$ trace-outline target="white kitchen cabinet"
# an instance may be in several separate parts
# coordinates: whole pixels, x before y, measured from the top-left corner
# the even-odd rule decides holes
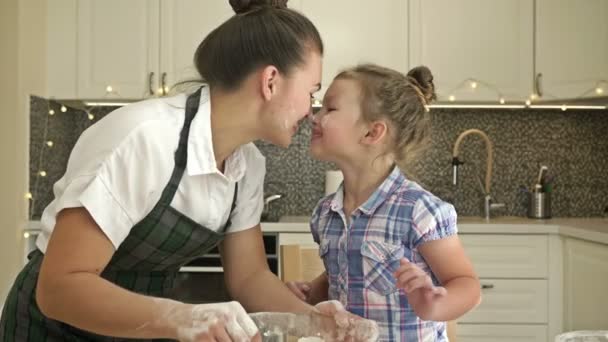
[[[459,324],[457,329],[458,333],[457,338],[457,342],[511,342],[515,341],[520,342],[546,342],[551,340],[547,338],[547,330],[544,326],[522,325],[481,325],[477,326],[473,325],[461,325]]]
[[[318,96],[322,96],[336,74],[342,70],[360,63],[369,62],[392,68],[405,73],[409,68],[407,47],[408,39],[408,2],[400,0],[364,1],[342,0],[302,0],[293,3],[293,7],[299,10],[309,18],[316,26],[320,33],[324,43],[324,54],[322,80],[323,87]]]
[[[193,63],[194,53],[199,44],[207,34],[233,14],[227,0],[208,0],[204,1],[184,0],[134,0],[125,2],[120,0],[55,0],[48,12],[48,37],[49,45],[47,50],[48,92],[49,97],[75,99],[139,99],[161,94],[174,84],[180,81],[199,78]]]
[[[106,0],[102,1],[92,0],[77,0],[77,68],[78,86],[76,96],[80,98],[141,98],[149,96],[154,87],[150,80],[159,69],[159,0]]]
[[[161,0],[161,17],[160,66],[161,87],[165,78],[164,85],[170,86],[181,81],[196,79],[200,78],[193,62],[195,52],[197,47],[210,32],[233,15],[234,13],[227,0]]]
[[[550,100],[556,98],[575,98],[584,94],[588,97],[599,95],[606,96],[608,92],[608,19],[608,1],[602,0],[587,0],[583,3],[576,0],[536,0],[536,72],[542,74],[540,81],[540,89],[544,99]],[[595,90],[599,86],[602,90],[602,94],[597,94]],[[599,80],[604,80],[604,84],[598,84]]]
[[[459,319],[457,332],[459,341],[547,341],[548,337],[561,332],[561,281],[560,242],[559,237],[542,234],[460,234],[460,238],[467,254],[470,258],[480,279],[482,290],[482,301],[480,305]]]
[[[608,283],[608,245],[580,240],[572,238],[567,238],[564,243],[565,295],[565,331],[596,329],[604,330],[608,328],[608,294],[606,290]]]
[[[434,75],[439,100],[448,100],[452,95],[456,101],[498,101],[502,95],[506,100],[522,100],[531,94],[533,83],[533,28],[534,2],[526,0],[458,0],[410,0],[410,20],[409,44],[410,66],[423,65],[429,66]],[[477,83],[467,81],[473,78]]]

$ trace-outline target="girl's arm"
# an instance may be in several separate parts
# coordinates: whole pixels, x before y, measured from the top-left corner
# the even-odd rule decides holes
[[[424,320],[445,321],[456,319],[472,309],[480,303],[481,297],[480,283],[471,263],[465,252],[457,235],[453,235],[446,238],[427,242],[417,247],[434,274],[445,289],[433,287],[430,277],[416,266],[405,260],[397,273],[398,283],[407,293],[409,301],[417,315]]]

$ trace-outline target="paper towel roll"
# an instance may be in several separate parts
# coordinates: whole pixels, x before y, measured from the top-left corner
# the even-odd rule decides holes
[[[333,170],[329,171],[326,171],[325,178],[325,195],[328,195],[333,193],[336,192],[336,191],[343,180],[343,175],[341,171],[337,170]]]

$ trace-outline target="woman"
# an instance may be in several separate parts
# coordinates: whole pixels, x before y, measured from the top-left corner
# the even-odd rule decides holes
[[[118,109],[83,133],[72,152],[65,175],[54,186],[55,199],[45,210],[42,218],[43,232],[37,241],[38,249],[18,277],[7,299],[0,324],[0,337],[5,341],[102,341],[132,338],[145,339],[175,339],[183,341],[246,341],[260,339],[257,329],[244,310],[306,312],[314,308],[297,299],[268,269],[259,225],[265,159],[251,142],[260,138],[282,147],[289,144],[300,120],[309,114],[311,95],[320,88],[322,41],[313,24],[303,16],[286,8],[286,1],[229,0],[237,14],[218,27],[205,38],[196,51],[195,64],[206,85],[193,94],[144,101]],[[203,254],[219,243],[227,286],[235,302],[197,305],[186,304],[162,298],[171,290],[178,267]],[[329,303],[323,307],[337,316],[345,312]]]

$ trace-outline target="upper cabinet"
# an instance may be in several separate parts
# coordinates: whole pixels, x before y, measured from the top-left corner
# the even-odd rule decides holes
[[[439,100],[472,101],[500,101],[501,96],[505,101],[516,100],[520,101],[532,93],[533,57],[533,2],[528,0],[410,0],[410,66],[427,65],[433,72]]]
[[[536,0],[536,72],[538,76],[538,91],[545,98],[549,100],[557,98],[566,99],[581,97],[608,96],[608,0],[587,0],[582,3],[576,0]]]
[[[165,93],[171,85],[184,80],[198,78],[193,59],[196,48],[207,34],[233,14],[227,0],[129,0],[56,0],[58,5],[49,7],[48,54],[48,68],[49,76],[48,91],[50,96],[60,98],[101,99],[139,99]]]
[[[433,72],[440,101],[515,102],[521,103],[534,94],[545,100],[599,97],[608,96],[608,0],[586,0],[584,7],[576,0],[390,0],[374,1],[352,0],[290,0],[288,5],[308,16],[320,31],[325,47],[321,97],[337,72],[360,63],[376,63],[406,73],[410,68],[426,64]],[[47,56],[48,95],[57,98],[99,99],[104,98],[138,99],[163,94],[175,83],[198,77],[193,61],[194,52],[204,37],[233,14],[228,0],[53,0],[53,5],[48,7],[48,45]]]
[[[78,79],[77,98],[99,98],[107,95],[111,97],[142,98],[154,94],[154,79],[159,71],[159,0],[102,0],[78,0],[77,31],[77,71]]]
[[[334,76],[342,70],[359,63],[375,63],[395,69],[402,72],[407,72],[409,66],[408,59],[408,28],[407,1],[399,0],[365,1],[341,0],[300,0],[289,3],[290,7],[299,10],[313,22],[321,34],[324,44],[324,52],[322,82],[323,86],[320,96],[324,93]]]
[[[161,0],[161,22],[160,77],[161,87],[167,87],[181,81],[200,78],[193,62],[195,51],[206,35],[234,14],[227,0]]]

